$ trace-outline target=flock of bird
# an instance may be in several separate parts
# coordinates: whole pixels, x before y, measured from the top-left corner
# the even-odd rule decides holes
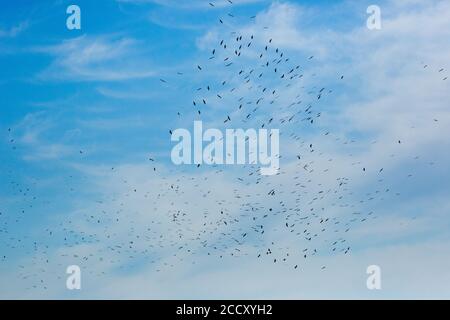
[[[25,250],[30,257],[32,267],[24,262],[18,266],[18,277],[26,282],[28,289],[48,289],[52,279],[65,280],[64,267],[74,263],[93,276],[103,276],[118,269],[132,270],[134,265],[151,264],[156,272],[167,271],[182,263],[202,264],[207,259],[251,258],[262,262],[277,264],[299,271],[314,257],[335,254],[347,255],[352,251],[351,231],[378,218],[375,209],[379,203],[400,195],[399,190],[393,190],[385,176],[386,169],[361,162],[352,152],[364,146],[364,142],[334,134],[319,123],[332,101],[333,85],[339,88],[346,79],[344,74],[336,74],[323,85],[321,75],[314,72],[315,56],[308,55],[297,62],[276,45],[276,40],[255,34],[232,31],[217,41],[206,58],[192,68],[198,78],[208,80],[192,90],[192,101],[174,117],[181,121],[185,119],[198,119],[228,128],[275,128],[281,131],[280,153],[281,169],[276,176],[262,176],[258,163],[243,165],[235,170],[225,166],[176,167],[160,162],[156,156],[150,156],[143,168],[150,169],[148,175],[128,171],[123,167],[117,166],[100,169],[100,174],[108,177],[106,185],[100,185],[91,193],[98,196],[88,208],[79,205],[72,215],[58,215],[57,221],[38,234],[22,234],[16,227],[29,218],[29,212],[65,210],[51,207],[51,201],[38,197],[39,181],[29,178],[26,184],[17,182],[12,168],[8,172],[10,193],[19,199],[11,211],[0,208],[0,238],[8,253],[1,254],[0,263],[7,264],[16,251]],[[60,191],[75,199],[80,182],[72,176],[62,178]],[[371,192],[363,192],[353,185],[353,179],[373,180]],[[331,145],[348,151],[348,156],[330,155],[326,148]],[[7,133],[12,150],[17,148],[10,128]],[[161,77],[161,87],[169,89],[172,81]],[[404,141],[396,137],[392,142],[401,148]],[[182,78],[191,76],[184,71],[175,76]],[[219,25],[225,27],[226,21],[221,17]],[[63,249],[54,250],[55,244]]]

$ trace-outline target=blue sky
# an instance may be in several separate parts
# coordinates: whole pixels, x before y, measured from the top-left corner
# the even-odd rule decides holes
[[[1,95],[0,128],[0,297],[11,298],[449,298],[449,241],[449,111],[449,56],[450,5],[445,1],[379,1],[383,29],[375,31],[366,28],[368,1],[297,1],[235,0],[233,6],[226,1],[208,1],[130,0],[76,1],[81,10],[81,30],[66,29],[68,1],[18,1],[3,3],[0,17],[0,85]],[[251,166],[200,167],[174,166],[170,159],[171,144],[169,130],[192,127],[194,120],[203,120],[208,127],[223,129],[230,127],[258,128],[271,117],[276,120],[270,126],[281,130],[281,175],[267,178],[253,177]],[[244,95],[248,101],[257,99],[235,75],[240,70],[236,64],[227,69],[220,62],[227,55],[218,50],[220,40],[232,44],[237,34],[248,40],[254,35],[252,46],[242,58],[244,68],[259,68],[258,55],[272,38],[271,49],[279,48],[293,65],[301,65],[302,80],[287,88],[275,77],[264,77],[253,84],[278,90],[275,105],[264,105],[248,122],[238,121],[238,98]],[[285,216],[284,206],[304,212],[314,209],[320,216],[350,223],[351,228],[337,253],[329,250],[331,242],[344,240],[330,231],[317,239],[318,253],[301,261],[305,239],[291,236],[282,227],[292,216]],[[259,220],[269,206],[277,213],[266,220],[267,235],[251,235],[240,246],[240,253],[231,255],[233,239],[243,232],[252,233],[253,222],[245,210],[256,210]],[[310,104],[314,104],[315,125],[307,125],[298,117],[288,124],[282,120],[292,114],[291,102],[301,100],[301,112]],[[83,290],[74,292],[65,288],[66,266],[79,264],[83,272]],[[382,267],[383,290],[366,290],[366,267],[374,263]],[[279,260],[289,251],[293,258],[284,264],[256,258],[258,253],[275,241]],[[228,228],[216,225],[223,210],[230,221],[240,220]],[[209,100],[199,116],[191,101]],[[205,90],[207,83],[225,97],[221,100]],[[278,195],[271,199],[266,192],[275,187]],[[319,102],[315,97],[322,87],[326,93]],[[209,254],[212,247],[222,248],[221,254]],[[212,48],[217,50],[217,59],[210,60]],[[355,215],[364,215],[363,221],[353,222]],[[345,255],[341,250],[349,245],[352,250]],[[231,114],[232,124],[222,123]],[[181,221],[171,219],[181,212]],[[300,272],[292,267],[301,263]],[[235,94],[225,89],[237,88]]]

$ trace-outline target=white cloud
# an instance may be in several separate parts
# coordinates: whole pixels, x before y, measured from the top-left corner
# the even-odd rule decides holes
[[[154,76],[155,72],[149,65],[147,60],[142,56],[142,52],[139,52],[136,40],[127,38],[93,37],[82,36],[69,40],[65,40],[59,45],[36,48],[36,51],[48,54],[54,57],[53,63],[45,70],[38,75],[38,79],[47,80],[95,81],[119,81],[123,80],[147,78]]]
[[[28,22],[22,22],[15,26],[14,26],[8,29],[0,29],[0,38],[13,38],[17,36],[28,28],[29,24]]]
[[[73,146],[58,142],[53,142],[45,136],[54,126],[53,121],[47,116],[45,112],[36,112],[27,114],[20,123],[13,128],[14,135],[17,144],[19,144],[23,153],[23,159],[29,161],[37,161],[61,159],[74,154],[76,151]]]
[[[256,3],[268,1],[266,0],[232,0],[232,4],[227,0],[213,0],[209,1],[203,0],[192,0],[188,2],[182,2],[174,0],[115,0],[120,3],[139,4],[152,3],[173,8],[175,9],[194,10],[202,8],[205,9],[223,8],[226,7],[230,8],[238,6]],[[214,5],[212,7],[210,3]]]

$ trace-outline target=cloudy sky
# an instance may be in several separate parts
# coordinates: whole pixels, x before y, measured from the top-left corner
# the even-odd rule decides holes
[[[0,14],[0,269],[0,298],[124,299],[131,298],[173,299],[242,298],[264,299],[361,298],[450,298],[450,138],[450,79],[450,2],[443,0],[332,1],[284,1],[254,0],[214,1],[136,0],[74,1],[81,9],[81,30],[66,29],[67,8],[73,1],[19,1],[3,2]],[[280,129],[280,175],[263,177],[251,166],[175,166],[169,158],[173,144],[168,131],[178,128],[192,129],[194,119],[211,128],[258,128],[272,118],[270,128]],[[241,69],[260,68],[259,55],[270,42],[269,51],[279,50],[293,67],[299,64],[302,75],[286,87],[278,77],[263,77],[248,85],[235,75]],[[284,226],[309,212],[312,230],[317,218],[346,226],[337,233],[331,225],[312,241]],[[259,94],[248,86],[277,90],[274,104],[265,103],[246,121],[240,121],[239,96],[255,103]],[[223,66],[228,53],[218,44],[223,40],[231,49],[238,36],[253,44],[241,52],[240,65]],[[81,268],[82,290],[66,289],[66,267],[74,264]],[[370,291],[366,285],[369,265],[380,266],[382,289]],[[381,30],[369,30],[367,6],[375,4],[381,9]],[[304,113],[287,122],[296,107],[303,110],[313,104],[314,124],[302,120]],[[192,101],[208,100],[200,115]],[[263,219],[266,234],[253,232]],[[215,89],[205,92],[207,83]],[[324,87],[322,99],[315,99]],[[232,123],[223,123],[229,115]]]

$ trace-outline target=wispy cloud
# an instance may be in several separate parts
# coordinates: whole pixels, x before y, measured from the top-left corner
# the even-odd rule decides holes
[[[238,6],[251,4],[255,3],[266,2],[269,0],[231,0],[231,2],[227,0],[213,0],[209,1],[203,0],[192,0],[188,2],[184,2],[175,0],[115,0],[120,3],[139,4],[151,3],[176,9],[184,9],[193,10],[203,8],[207,8],[211,9]]]
[[[139,49],[138,41],[130,38],[96,37],[81,36],[77,38],[69,40],[64,40],[61,44],[50,46],[35,48],[35,51],[47,54],[55,58],[52,64],[38,75],[38,79],[47,80],[90,81],[116,81],[145,78],[154,76],[155,72],[152,68]]]
[[[35,112],[26,115],[21,122],[14,127],[14,133],[18,143],[23,151],[23,159],[29,161],[59,160],[72,155],[77,152],[74,147],[59,141],[56,142],[52,139],[50,139],[45,135],[55,127],[53,120],[44,112]]]
[[[29,24],[26,20],[25,22],[22,22],[15,26],[11,27],[8,29],[4,29],[0,28],[0,38],[13,38],[17,36],[28,28]]]

